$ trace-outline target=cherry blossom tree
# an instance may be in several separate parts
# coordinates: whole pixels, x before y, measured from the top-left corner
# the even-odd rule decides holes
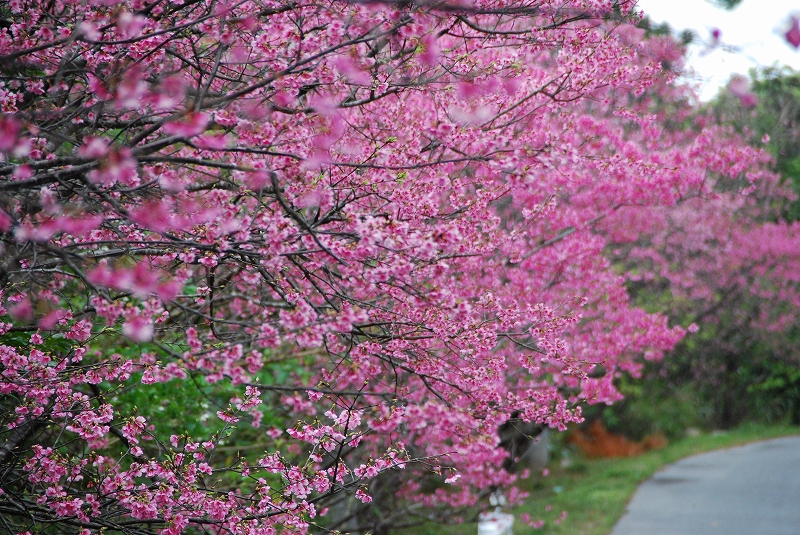
[[[518,477],[500,468],[508,453],[498,447],[497,428],[512,417],[557,428],[581,419],[579,404],[618,400],[613,380],[618,370],[636,371],[639,357],[657,359],[684,335],[683,329],[631,305],[623,278],[603,255],[611,240],[607,228],[624,207],[638,207],[638,214],[714,194],[708,173],[748,183],[758,159],[712,125],[680,129],[652,111],[655,93],[663,111],[686,102],[661,66],[680,64],[680,49],[667,37],[646,38],[629,1],[320,2],[275,0],[77,1],[13,0],[0,5],[0,154],[0,319],[0,526],[9,532],[266,534],[324,529],[380,533],[404,524],[451,515]]]
[[[700,330],[659,367],[661,380],[695,384],[694,389],[708,405],[708,425],[726,428],[739,423],[746,414],[748,390],[764,380],[748,370],[772,369],[780,362],[796,368],[798,361],[791,334],[800,303],[797,270],[800,266],[798,225],[775,219],[786,202],[792,195],[765,177],[754,192],[722,192],[713,200],[692,199],[669,209],[656,209],[644,214],[616,214],[612,223],[613,250],[620,261],[632,268],[628,272],[629,284],[642,297],[655,303],[683,323],[690,323]],[[639,226],[635,236],[629,230],[632,219]],[[762,219],[765,212],[773,217]]]
[[[713,182],[714,195],[686,200],[674,206],[653,208],[635,215],[628,206],[605,220],[615,258],[628,267],[629,287],[684,324],[694,321],[701,330],[676,349],[673,355],[653,370],[656,381],[690,385],[691,391],[701,395],[707,426],[729,427],[748,417],[766,418],[770,412],[781,417],[800,418],[800,407],[795,389],[798,364],[796,319],[800,306],[797,271],[800,266],[800,228],[797,223],[796,174],[797,104],[793,88],[797,86],[796,76],[789,71],[765,70],[749,83],[752,99],[744,99],[731,87],[703,111],[686,108],[682,120],[728,125],[716,128],[715,137],[730,137],[734,130],[752,146],[731,145],[730,161],[737,161],[755,180],[721,180],[719,169],[708,169],[707,179]],[[766,404],[770,397],[782,405],[767,412]]]

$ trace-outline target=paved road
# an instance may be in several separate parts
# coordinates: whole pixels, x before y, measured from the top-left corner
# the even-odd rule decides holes
[[[690,457],[668,466],[640,486],[628,506],[628,510],[613,531],[611,535],[800,535],[800,437],[789,437],[750,444],[745,446],[702,454]]]

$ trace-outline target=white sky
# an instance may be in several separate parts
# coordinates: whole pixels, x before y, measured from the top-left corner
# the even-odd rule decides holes
[[[693,30],[699,41],[710,42],[712,29],[716,28],[720,30],[723,45],[735,47],[737,51],[731,52],[718,48],[709,52],[703,44],[692,45],[687,65],[695,70],[699,84],[701,100],[707,101],[712,98],[734,73],[747,74],[750,68],[759,66],[786,65],[800,72],[800,51],[787,44],[783,38],[783,33],[788,29],[791,15],[800,16],[800,0],[745,0],[732,11],[723,10],[704,0],[639,0],[638,7],[652,18],[653,22],[666,22],[677,32],[687,29]]]

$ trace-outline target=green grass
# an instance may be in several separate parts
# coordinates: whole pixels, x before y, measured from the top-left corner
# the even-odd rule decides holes
[[[588,461],[573,457],[571,464],[563,469],[557,461],[547,477],[534,477],[522,483],[522,488],[531,493],[525,504],[514,509],[515,520],[514,535],[607,535],[624,512],[627,504],[639,484],[665,465],[691,455],[712,450],[731,447],[755,441],[800,433],[800,428],[787,426],[769,426],[750,424],[724,433],[708,434],[683,439],[664,448],[631,458]],[[431,531],[429,526],[413,531],[418,534],[444,531],[448,535],[476,535],[477,523],[466,523],[458,526],[439,527]],[[534,520],[544,520],[544,526],[538,529],[526,525],[520,518],[525,512]],[[560,520],[562,511],[567,511],[566,519]]]

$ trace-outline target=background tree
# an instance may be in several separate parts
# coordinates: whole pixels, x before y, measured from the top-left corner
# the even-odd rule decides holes
[[[629,287],[639,303],[651,310],[668,310],[676,322],[697,322],[701,331],[684,340],[664,361],[647,366],[647,382],[627,387],[640,391],[642,397],[605,412],[607,419],[619,429],[649,433],[655,426],[679,435],[687,425],[728,428],[749,418],[800,421],[796,317],[797,311],[798,228],[796,214],[797,114],[796,74],[768,68],[747,84],[749,98],[743,98],[733,90],[723,91],[705,111],[694,113],[690,120],[726,124],[754,146],[765,147],[774,158],[769,164],[776,174],[754,188],[741,181],[715,183],[715,199],[691,200],[678,206],[650,211],[637,228],[646,230],[620,238],[615,253],[631,268]],[[669,407],[663,414],[650,406]],[[630,223],[624,216],[619,222],[627,227]]]
[[[800,192],[800,74],[786,67],[780,68],[757,69],[751,73],[750,90],[755,97],[756,103],[751,107],[746,106],[730,92],[722,92],[713,104],[713,109],[717,120],[730,124],[754,145],[763,144],[774,158],[774,169],[792,188],[796,193]],[[796,203],[792,203],[786,216],[789,220],[796,221],[800,215],[800,209]]]

